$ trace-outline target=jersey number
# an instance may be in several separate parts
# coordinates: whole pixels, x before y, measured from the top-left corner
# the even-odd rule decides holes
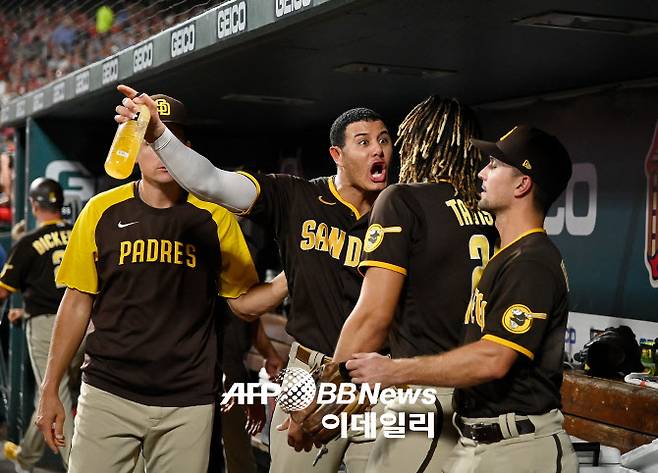
[[[56,281],[58,271],[64,255],[65,251],[66,250],[57,250],[52,253],[52,261],[54,268],[54,275],[55,281]],[[59,284],[55,282],[55,284],[57,288],[62,288],[66,286],[63,284]]]
[[[472,273],[472,282],[471,295],[474,291],[478,284],[485,266],[488,262],[490,257],[490,245],[488,239],[483,235],[478,234],[471,236],[469,242],[469,255],[472,260],[477,260],[482,263],[475,267]]]

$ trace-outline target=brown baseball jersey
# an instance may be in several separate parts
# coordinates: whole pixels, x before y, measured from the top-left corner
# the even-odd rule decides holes
[[[497,253],[486,266],[469,305],[465,320],[466,328],[465,342],[469,343],[482,339],[503,345],[518,352],[517,360],[504,378],[469,388],[456,391],[457,410],[460,415],[468,417],[494,417],[504,413],[531,414],[542,414],[560,406],[560,391],[563,369],[564,338],[568,314],[568,284],[565,268],[559,251],[540,227],[525,233]]]
[[[406,278],[389,338],[392,357],[408,357],[440,353],[456,347],[461,341],[463,334],[463,318],[473,286],[493,251],[497,236],[493,217],[487,212],[470,210],[464,203],[451,184],[447,182],[400,184],[390,186],[379,195],[371,212],[370,225],[364,240],[364,255],[359,267],[363,271],[370,267],[381,267],[403,274]]]
[[[124,398],[147,405],[168,406],[186,406],[212,403],[218,390],[216,330],[213,309],[217,295],[229,298],[239,297],[257,282],[254,265],[235,217],[221,206],[201,201],[191,195],[171,208],[152,208],[139,198],[137,183],[129,183],[93,197],[84,208],[76,222],[57,277],[59,283],[95,296],[91,317],[94,329],[87,337],[83,378],[86,383]]]
[[[286,327],[287,332],[300,343],[312,349],[328,354],[333,354],[343,323],[358,299],[362,280],[357,270],[362,250],[362,242],[369,219],[341,197],[334,184],[334,177],[324,177],[309,181],[289,175],[268,175],[243,173],[256,184],[258,196],[253,206],[244,214],[256,222],[273,229],[279,248],[291,298],[291,306]]]
[[[25,312],[31,316],[56,313],[65,290],[64,286],[55,284],[55,276],[58,270],[71,233],[71,225],[62,220],[45,222],[39,228],[24,235],[12,248],[9,256],[0,276],[0,285],[12,293],[18,291],[22,292],[25,304]]]

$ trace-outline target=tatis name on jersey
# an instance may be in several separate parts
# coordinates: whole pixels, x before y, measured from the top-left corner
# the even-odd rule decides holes
[[[345,266],[354,267],[358,266],[360,259],[362,247],[362,239],[352,235],[347,235],[345,231],[339,228],[328,225],[322,222],[318,224],[315,220],[307,220],[302,223],[300,248],[305,251],[311,250],[328,252],[335,259],[340,260],[342,254],[344,259],[343,263]]]
[[[458,221],[460,226],[471,225],[493,225],[493,218],[491,214],[485,211],[480,210],[476,211],[471,211],[461,199],[452,199],[445,201],[445,205],[452,209]]]
[[[184,264],[191,268],[196,268],[196,249],[195,245],[178,241],[173,241],[165,239],[139,239],[134,241],[126,240],[120,242],[119,260],[118,265],[141,263],[165,263],[181,265]]]
[[[65,247],[68,243],[71,232],[71,230],[58,230],[60,231],[55,231],[45,234],[38,239],[33,241],[32,245],[39,255],[42,255],[51,249],[59,247]]]

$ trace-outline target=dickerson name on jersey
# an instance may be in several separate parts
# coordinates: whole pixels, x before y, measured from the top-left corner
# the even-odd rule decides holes
[[[184,264],[190,268],[196,268],[196,249],[195,245],[178,241],[173,241],[165,239],[139,239],[134,241],[126,240],[120,242],[119,260],[118,265],[141,263],[165,263],[181,265]]]
[[[43,235],[38,239],[32,242],[32,245],[39,255],[42,255],[51,249],[59,247],[65,247],[68,243],[71,232],[71,230],[61,230],[57,231],[54,231]]]

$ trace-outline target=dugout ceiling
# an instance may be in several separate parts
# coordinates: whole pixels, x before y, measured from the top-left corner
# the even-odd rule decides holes
[[[234,0],[163,33],[104,62],[96,64],[11,103],[2,112],[2,124],[22,124],[29,115],[100,122],[110,120],[119,97],[113,86],[122,81],[150,92],[166,92],[185,101],[197,126],[242,133],[260,132],[295,132],[328,127],[333,118],[349,107],[369,105],[393,120],[402,117],[412,106],[431,93],[455,97],[473,105],[547,94],[547,100],[563,97],[550,93],[623,82],[625,87],[658,87],[658,4],[652,0],[603,2],[595,0],[480,1],[476,0]],[[551,23],[564,28],[531,26],[521,19],[550,13],[535,20],[539,23]],[[194,34],[194,49],[190,49],[190,34]]]

